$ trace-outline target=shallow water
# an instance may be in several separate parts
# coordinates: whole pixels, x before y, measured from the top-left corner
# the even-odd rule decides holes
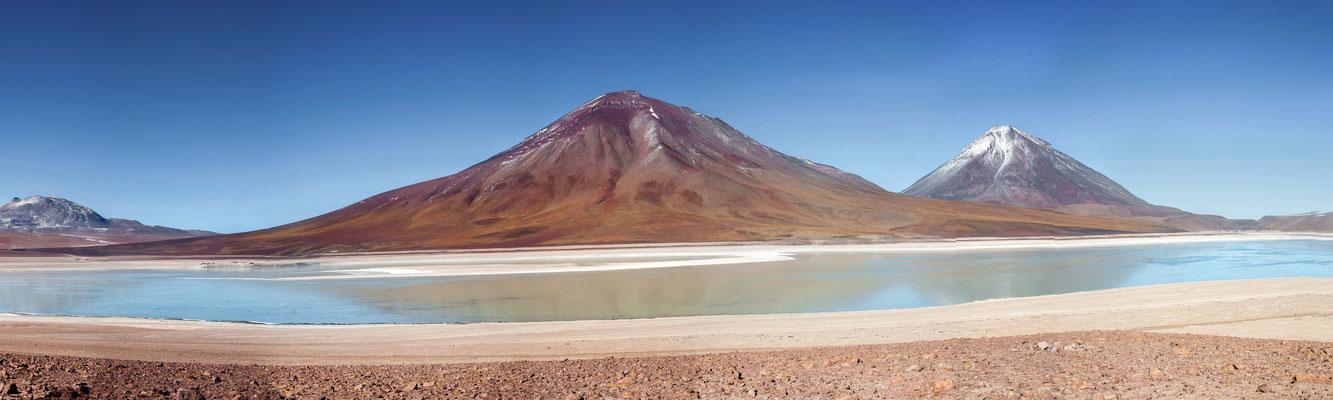
[[[732,314],[815,312],[905,308],[955,304],[987,299],[1053,294],[1131,286],[1217,280],[1287,277],[1333,277],[1333,241],[1286,240],[1089,248],[913,253],[802,253],[790,261],[652,269],[460,277],[397,277],[299,281],[196,278],[265,278],[329,275],[332,268],[315,265],[257,268],[222,268],[182,271],[151,270],[0,272],[0,312],[38,313],[294,323],[401,323],[570,320]],[[606,258],[561,260],[581,265],[596,265],[611,260]]]

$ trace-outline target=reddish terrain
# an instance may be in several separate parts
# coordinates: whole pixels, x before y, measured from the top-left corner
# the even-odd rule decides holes
[[[0,250],[28,248],[53,247],[68,247],[85,246],[105,244],[97,241],[93,238],[88,238],[51,233],[2,232],[0,232]],[[125,243],[121,242],[108,241],[115,243]]]
[[[1325,213],[1309,213],[1293,215],[1277,216],[1265,216],[1259,220],[1259,224],[1268,229],[1285,231],[1308,232],[1333,232],[1333,212]]]
[[[69,250],[78,254],[304,254],[337,251],[397,250],[607,243],[726,241],[873,235],[910,236],[998,236],[1170,231],[1161,225],[1126,220],[1082,217],[1045,211],[976,203],[917,198],[889,192],[857,176],[827,165],[789,156],[761,144],[717,119],[630,91],[604,94],[581,106],[511,148],[462,172],[383,193],[330,213],[299,222],[260,231],[196,239]]]
[[[431,365],[278,366],[165,363],[25,355],[0,355],[0,398],[178,398],[182,399],[375,398],[408,399],[461,398],[493,399],[718,398],[880,399],[885,398],[1094,399],[1201,398],[1220,399],[1333,399],[1333,344],[1197,335],[1099,331],[792,350],[630,358]]]

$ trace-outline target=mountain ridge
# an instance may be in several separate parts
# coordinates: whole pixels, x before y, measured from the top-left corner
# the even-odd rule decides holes
[[[1171,230],[1162,226],[1126,221],[1083,217],[1038,210],[916,198],[889,192],[858,176],[824,164],[787,155],[758,142],[718,119],[629,90],[598,95],[502,152],[457,173],[387,191],[323,215],[264,230],[206,238],[82,249],[84,254],[305,254],[340,251],[373,251],[613,243],[736,241],[886,235],[899,237],[1103,233]]]
[[[144,224],[135,220],[104,217],[95,211],[72,201],[57,197],[36,195],[25,198],[14,197],[9,203],[0,204],[0,232],[9,233],[0,239],[0,247],[42,247],[54,244],[65,245],[98,245],[112,243],[125,243],[212,235],[216,233],[200,230],[189,230]]]
[[[1265,216],[1258,220],[1258,224],[1268,229],[1299,232],[1333,232],[1333,212],[1326,212],[1322,213],[1316,211],[1290,215],[1273,215]]]

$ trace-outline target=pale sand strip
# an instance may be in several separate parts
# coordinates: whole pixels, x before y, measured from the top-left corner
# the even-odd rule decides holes
[[[1093,330],[1134,330],[1202,333],[1267,338],[1333,341],[1333,278],[1283,278],[1192,283],[1114,289],[1058,295],[984,301],[952,306],[882,311],[667,318],[634,320],[413,325],[281,326],[137,319],[0,315],[0,352],[86,356],[136,360],[283,364],[435,363],[496,360],[543,359],[690,353],[901,342],[967,337],[998,336]]]
[[[344,270],[344,275],[287,278],[283,279],[347,279],[392,276],[406,277],[484,275],[597,271],[730,264],[788,260],[792,254],[816,252],[901,253],[1031,250],[1040,249],[1181,244],[1232,241],[1309,240],[1333,240],[1333,234],[1266,232],[1220,233],[1197,232],[1173,234],[1145,234],[1041,238],[993,238],[917,241],[865,244],[813,244],[791,245],[717,243],[627,246],[591,246],[489,250],[409,252],[331,255],[293,259],[281,259],[257,257],[224,258],[212,257],[152,258],[138,257],[104,257],[89,259],[70,257],[0,257],[0,272],[40,270],[90,270],[132,268],[141,269],[197,269],[206,264],[211,267],[279,265],[297,263],[314,264]]]

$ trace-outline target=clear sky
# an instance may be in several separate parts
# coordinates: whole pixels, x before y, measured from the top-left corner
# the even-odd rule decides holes
[[[429,2],[173,1],[107,2],[8,1],[0,17],[0,196],[54,195],[74,200],[109,216],[138,219],[145,223],[233,232],[269,227],[321,214],[389,189],[451,174],[501,151],[599,93],[629,89],[715,116],[777,150],[837,166],[898,192],[942,163],[993,125],[1012,124],[1047,141],[1154,203],[1241,219],[1333,208],[1333,1],[1057,1],[1037,3],[933,1],[863,4],[836,2],[471,2],[468,6]]]

